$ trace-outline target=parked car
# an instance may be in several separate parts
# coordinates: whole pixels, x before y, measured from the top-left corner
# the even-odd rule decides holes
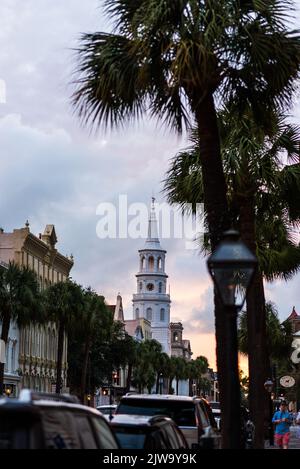
[[[97,406],[97,409],[109,422],[115,413],[117,406],[116,404],[111,404],[113,405],[105,405]]]
[[[169,416],[180,428],[186,439],[190,448],[202,447],[203,448],[220,448],[221,442],[221,438],[219,433],[211,424],[205,403],[202,398],[195,397],[168,395],[142,395],[132,394],[123,396],[116,410],[116,415],[124,414],[135,415],[146,415],[150,416],[159,415]]]
[[[213,416],[216,423],[218,429],[220,430],[221,426],[220,427],[221,417],[221,413],[220,402],[214,401],[210,401],[209,404],[212,410]]]
[[[29,390],[22,390],[19,399],[13,399],[9,398],[0,400],[0,449],[118,449],[119,445],[110,427],[105,419],[97,410],[86,406],[80,405],[77,398],[69,395],[59,395],[33,392]]]
[[[111,425],[114,431],[120,445],[124,449],[164,450],[167,449],[188,449],[188,445],[183,434],[173,421],[169,417],[161,416],[152,416],[128,415],[118,414],[120,415],[115,415],[111,422]]]

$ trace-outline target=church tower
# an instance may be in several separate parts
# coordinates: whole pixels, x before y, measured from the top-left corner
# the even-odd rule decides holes
[[[143,249],[139,250],[139,270],[136,275],[137,281],[137,293],[133,295],[133,315],[135,319],[142,318],[147,319],[151,324],[152,339],[154,339],[161,343],[164,352],[171,356],[170,325],[170,295],[166,294],[167,288],[167,280],[168,276],[165,272],[165,261],[166,251],[161,247],[158,235],[157,222],[154,204],[155,200],[153,197],[148,227],[148,235]]]

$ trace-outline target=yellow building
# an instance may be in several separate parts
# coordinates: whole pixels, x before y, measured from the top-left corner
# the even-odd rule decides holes
[[[6,345],[6,356],[5,385],[10,386],[14,393],[19,389],[23,387],[41,391],[51,392],[56,381],[57,330],[55,325],[50,323],[44,326],[38,326],[34,325],[18,330],[15,324],[11,324],[8,343]],[[0,230],[0,262],[3,268],[11,261],[34,270],[37,275],[41,290],[53,284],[67,279],[73,264],[73,258],[61,255],[56,248],[57,239],[54,225],[47,225],[43,234],[38,237],[30,232],[28,221],[23,229],[15,229],[11,234]],[[67,364],[67,340],[65,338],[62,377],[64,386],[66,386]]]

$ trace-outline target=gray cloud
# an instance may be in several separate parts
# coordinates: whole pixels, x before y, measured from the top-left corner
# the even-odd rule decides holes
[[[118,194],[128,194],[129,202],[149,202],[153,190],[158,195],[169,160],[186,141],[156,128],[153,123],[146,122],[126,129],[93,136],[80,127],[77,119],[72,114],[69,102],[71,73],[74,66],[74,55],[70,48],[75,47],[80,33],[107,28],[97,0],[66,0],[62,2],[52,0],[34,0],[1,0],[0,9],[0,78],[7,82],[7,104],[0,104],[0,185],[1,189],[0,210],[0,224],[8,231],[22,226],[29,217],[32,231],[37,234],[49,223],[55,223],[59,241],[58,246],[62,253],[73,253],[76,259],[72,277],[84,285],[91,285],[113,302],[119,290],[123,295],[127,318],[131,316],[131,297],[136,287],[135,273],[138,267],[138,250],[143,244],[142,240],[101,240],[96,237],[96,207],[102,201],[117,201]],[[172,239],[161,242],[168,251],[167,264],[172,296],[172,319],[184,319],[185,337],[196,332],[204,334],[214,331],[211,287],[200,290],[201,286],[208,278],[204,259],[193,251],[186,251],[182,241]],[[292,282],[268,286],[267,293],[277,303],[282,315],[286,315],[294,304],[297,309],[299,275]]]

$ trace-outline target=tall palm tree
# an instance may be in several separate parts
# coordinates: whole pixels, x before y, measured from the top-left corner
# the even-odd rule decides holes
[[[77,325],[79,326],[81,336],[83,340],[83,346],[84,350],[83,355],[83,360],[81,376],[81,400],[83,404],[85,402],[87,374],[89,359],[93,341],[98,333],[105,328],[106,313],[107,309],[103,298],[89,288],[83,292],[83,308],[81,312],[81,319]]]
[[[68,279],[66,282],[59,282],[50,286],[45,292],[45,301],[48,320],[56,324],[58,333],[57,354],[56,377],[56,393],[60,395],[62,386],[62,365],[65,335],[69,333],[72,329],[78,325],[78,320],[81,320],[84,303],[84,297],[82,288],[78,285]]]
[[[27,268],[18,266],[16,263],[10,262],[7,269],[0,267],[0,319],[2,323],[1,340],[7,343],[10,325],[12,321],[15,321],[19,327],[25,326],[37,322],[43,323],[44,319],[38,281],[35,273]],[[4,375],[4,364],[0,364],[0,397],[3,393]]]
[[[205,3],[194,0],[105,0],[106,13],[115,21],[114,33],[98,32],[84,35],[79,53],[77,88],[73,96],[73,103],[84,123],[93,127],[101,124],[115,126],[147,113],[164,121],[166,125],[180,132],[185,124],[196,123],[199,141],[204,200],[212,250],[216,247],[224,230],[230,226],[226,194],[227,190],[223,172],[216,113],[215,98],[233,101],[237,109],[242,109],[244,105],[251,105],[257,121],[264,115],[264,110],[275,103],[288,104],[293,94],[300,63],[300,43],[297,34],[288,30],[285,24],[285,14],[290,12],[290,2],[286,0],[271,2],[242,2],[235,0],[213,0]],[[219,373],[220,395],[225,397],[226,388],[222,375],[228,372],[223,351],[226,339],[222,307],[219,297],[214,294],[217,353],[217,362]],[[226,435],[227,409],[222,398],[221,403],[223,415],[223,444],[227,445]]]
[[[243,115],[234,114],[234,109],[228,108],[219,114],[219,124],[222,146],[222,156],[228,191],[229,206],[232,223],[240,230],[242,237],[251,249],[258,254],[260,270],[256,272],[254,283],[247,297],[248,338],[251,345],[249,355],[250,390],[249,399],[251,412],[256,425],[256,445],[262,447],[264,431],[261,418],[263,407],[267,408],[262,398],[264,381],[270,373],[266,343],[265,320],[266,322],[263,276],[269,280],[279,277],[288,278],[300,268],[300,248],[291,233],[293,223],[300,221],[300,211],[297,201],[300,196],[300,168],[298,164],[282,165],[284,151],[288,164],[298,159],[299,141],[300,137],[298,128],[287,123],[282,115],[270,111],[269,116],[268,129],[262,130],[255,122],[252,111],[247,109]],[[165,190],[171,203],[180,203],[184,210],[189,202],[195,210],[196,204],[204,201],[203,180],[200,170],[201,165],[197,135],[192,133],[193,146],[177,155],[173,160],[165,182]],[[295,200],[290,197],[290,191],[297,196]]]

